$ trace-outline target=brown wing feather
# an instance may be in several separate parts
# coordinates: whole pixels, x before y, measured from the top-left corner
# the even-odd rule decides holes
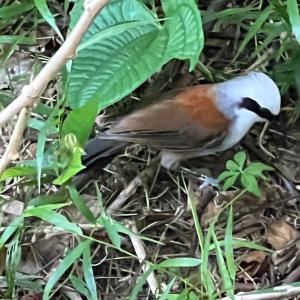
[[[123,119],[110,129],[103,134],[100,138],[111,139],[149,145],[162,149],[174,151],[193,151],[200,148],[212,146],[212,144],[220,142],[223,138],[229,125],[230,121],[223,116],[219,111],[213,101],[214,97],[212,87],[207,85],[204,86],[197,86],[191,87],[181,92],[175,97],[150,106],[131,114]]]

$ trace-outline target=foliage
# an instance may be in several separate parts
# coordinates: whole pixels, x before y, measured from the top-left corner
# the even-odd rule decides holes
[[[100,110],[119,101],[161,69],[171,59],[189,60],[191,70],[201,71],[201,75],[212,81],[219,81],[232,75],[237,69],[239,73],[257,67],[270,72],[280,87],[283,95],[289,92],[292,102],[288,104],[293,117],[289,117],[289,122],[294,122],[300,114],[300,105],[296,95],[300,93],[300,20],[297,0],[287,0],[253,1],[245,7],[238,7],[233,2],[232,7],[216,12],[209,10],[201,11],[202,23],[196,1],[184,0],[162,0],[162,9],[155,7],[154,1],[124,0],[112,0],[97,18],[84,38],[76,57],[57,79],[58,94],[49,102],[46,94],[43,102],[34,109],[35,113],[28,122],[28,126],[37,135],[36,158],[20,162],[3,173],[0,179],[2,185],[17,186],[15,195],[2,192],[6,202],[21,198],[25,205],[23,214],[17,217],[5,228],[0,237],[0,250],[6,249],[5,271],[7,288],[5,298],[17,298],[17,287],[27,289],[29,285],[23,279],[18,277],[18,265],[21,259],[24,237],[31,229],[31,225],[48,224],[73,236],[77,246],[67,250],[59,265],[49,276],[45,288],[37,284],[40,292],[44,291],[44,299],[48,299],[58,283],[63,279],[87,299],[97,299],[97,289],[93,269],[93,246],[97,245],[133,259],[138,262],[138,257],[122,248],[123,237],[136,237],[150,243],[161,243],[154,239],[134,232],[107,212],[100,192],[97,186],[97,202],[100,209],[99,215],[90,209],[79,191],[72,182],[75,175],[83,169],[81,158],[84,146],[90,135],[96,117]],[[157,299],[218,299],[224,294],[233,299],[237,268],[237,259],[235,249],[269,250],[253,242],[234,238],[233,233],[234,215],[232,205],[221,213],[227,217],[223,239],[216,234],[217,216],[207,229],[202,228],[195,203],[197,202],[186,188],[198,242],[199,257],[177,257],[148,263],[149,269],[138,278],[133,278],[133,284],[130,288],[130,299],[137,299],[152,271],[156,273],[163,284],[157,292]],[[0,38],[1,49],[0,66],[5,72],[9,69],[9,61],[17,50],[28,51],[36,60],[31,72],[23,77],[9,78],[9,88],[0,91],[1,106],[5,106],[18,95],[16,85],[30,80],[42,66],[38,59],[44,59],[44,53],[38,57],[37,46],[45,47],[39,31],[41,24],[48,24],[58,37],[58,45],[63,39],[64,29],[58,21],[62,16],[65,20],[70,2],[65,0],[63,11],[57,9],[58,1],[32,0],[6,1],[0,8],[0,28],[3,32]],[[267,179],[262,172],[274,170],[260,162],[246,164],[246,156],[243,151],[227,162],[226,169],[218,178],[224,182],[225,191],[238,183],[248,191],[259,197],[261,193],[258,183]],[[206,26],[212,20],[220,33],[228,26],[235,30],[234,42],[231,50],[234,56],[220,69],[213,64],[205,64],[206,52],[203,59],[205,67],[199,59],[204,43],[202,24]],[[84,229],[69,216],[63,214],[63,210],[71,204],[75,206],[90,227],[103,230],[107,239],[86,235]],[[75,1],[71,16],[70,31],[82,13],[82,1]],[[197,284],[188,276],[182,276],[181,268],[197,268]],[[216,267],[223,284],[217,281],[209,261],[216,258]],[[31,289],[35,288],[35,278],[29,280]],[[222,61],[224,57],[217,57],[216,61]],[[173,286],[180,286],[175,292]],[[179,185],[178,190],[185,190]]]
[[[220,181],[224,181],[223,189],[226,190],[234,186],[235,182],[240,179],[242,186],[248,191],[258,197],[262,194],[261,193],[257,180],[261,179],[265,181],[268,179],[262,174],[264,170],[265,171],[272,171],[273,168],[262,163],[261,162],[251,163],[245,168],[246,156],[245,152],[240,152],[234,155],[234,160],[229,160],[226,165],[226,170],[221,173],[218,178]]]

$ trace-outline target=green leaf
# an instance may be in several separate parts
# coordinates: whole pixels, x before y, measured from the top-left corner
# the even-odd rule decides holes
[[[23,14],[28,11],[32,10],[34,8],[34,4],[30,1],[25,1],[27,0],[23,1],[15,1],[13,4],[0,7],[0,20],[10,20]]]
[[[5,180],[9,178],[21,177],[28,176],[36,176],[36,168],[32,167],[20,166],[16,166],[7,169],[3,172],[0,178],[0,180]]]
[[[218,176],[218,180],[220,181],[224,181],[223,180],[234,175],[236,175],[235,172],[228,171],[224,171]]]
[[[193,267],[197,266],[201,264],[201,260],[197,258],[185,257],[180,257],[182,258],[177,258],[167,259],[163,261],[157,265],[157,268],[164,268],[181,267]]]
[[[273,6],[269,5],[261,12],[259,16],[254,23],[249,29],[245,37],[240,46],[234,59],[235,60],[241,53],[245,48],[249,42],[257,33],[261,28],[263,24],[269,17],[273,10]]]
[[[268,252],[272,252],[274,251],[270,249],[253,242],[247,241],[248,240],[236,239],[237,238],[233,239],[233,243],[234,249],[244,248],[249,249],[259,250]],[[215,244],[214,246],[213,244],[209,246],[209,251],[211,251],[215,249]],[[225,245],[225,241],[219,241],[220,246],[222,246],[223,247]]]
[[[84,282],[79,278],[77,276],[71,275],[70,277],[71,283],[72,281],[73,286],[78,292],[82,294],[88,299],[89,299],[90,295],[88,290]]]
[[[100,13],[82,41],[83,45],[92,40],[91,45],[80,51],[77,58],[73,61],[68,89],[68,103],[73,109],[81,107],[90,101],[98,100],[98,108],[103,108],[119,100],[130,93],[143,82],[157,71],[172,58],[187,59],[191,60],[191,68],[195,67],[200,53],[203,47],[203,36],[199,12],[195,2],[188,0],[166,0],[162,1],[166,19],[161,27],[158,20],[140,0],[112,0]],[[72,25],[78,17],[82,3],[77,0],[72,15]],[[112,35],[103,36],[99,39],[101,32],[111,29]],[[143,22],[137,27],[127,25],[132,22]]]
[[[36,197],[32,199],[28,202],[27,207],[33,206],[37,207],[38,206],[52,204],[59,204],[65,202],[66,198],[67,197],[63,194],[57,193],[58,194],[46,195],[41,195]]]
[[[82,230],[75,224],[68,221],[66,217],[62,215],[48,209],[49,205],[43,205],[45,206],[40,206],[35,208],[33,207],[28,208],[24,213],[25,218],[26,217],[30,217],[34,216],[42,219],[47,222],[56,226],[62,229],[75,234],[78,235],[82,235]]]
[[[84,146],[89,137],[93,127],[94,122],[98,112],[98,102],[92,100],[82,107],[72,111],[69,113],[63,124],[61,132],[62,138],[68,134],[72,133],[76,135],[77,139],[81,146]]]
[[[34,0],[35,4],[36,7],[46,21],[55,31],[62,40],[64,40],[62,35],[56,24],[55,20],[52,14],[47,5],[47,4],[46,0]]]
[[[44,289],[43,298],[41,299],[45,300],[48,300],[52,289],[62,276],[70,267],[82,254],[85,249],[90,246],[90,242],[91,241],[87,240],[83,242],[82,242],[71,251],[66,256],[61,262],[54,272],[50,276]]]
[[[236,269],[235,261],[234,258],[233,239],[233,234],[232,236],[233,230],[233,209],[231,204],[229,211],[225,234],[225,253],[226,261],[229,273],[230,276],[233,282],[235,281]]]
[[[243,186],[244,187],[251,193],[258,197],[262,196],[261,195],[261,192],[258,185],[256,178],[252,175],[250,175],[245,173],[241,175],[241,182]]]
[[[18,216],[20,217],[15,218],[6,228],[2,234],[0,238],[0,249],[1,249],[10,237],[16,232],[19,227],[23,225],[24,220],[23,216]]]
[[[85,281],[90,294],[91,295],[89,299],[92,300],[96,300],[98,299],[97,294],[97,290],[94,276],[92,266],[90,251],[91,251],[90,245],[91,244],[87,245],[83,251],[83,269]]]
[[[223,185],[223,190],[225,190],[225,191],[229,189],[229,188],[233,186],[236,181],[238,176],[240,175],[238,174],[236,174],[226,179]]]
[[[169,300],[169,295],[172,288],[175,282],[176,278],[175,276],[166,286],[164,289],[162,294],[160,294],[159,300]]]
[[[146,236],[136,233],[132,231],[121,223],[117,221],[112,219],[114,226],[119,233],[122,233],[131,236],[135,236],[141,239],[157,244],[163,245],[164,244],[160,242]]]
[[[48,135],[52,134],[57,132],[57,130],[54,117],[55,117],[58,109],[57,106],[50,115],[44,125],[41,129],[38,138],[37,146],[36,151],[36,164],[37,174],[38,188],[40,191],[41,180],[42,170],[44,158],[44,152],[46,140]]]
[[[75,185],[68,185],[68,187],[67,188],[70,194],[71,198],[72,201],[85,218],[93,224],[95,224],[97,219],[95,217],[89,208],[86,203],[80,196],[80,195],[74,186]]]
[[[103,212],[100,218],[99,217],[98,223],[102,225],[105,229],[110,239],[115,247],[120,248],[121,246],[121,239],[118,233],[118,230],[112,218],[104,213]]]
[[[150,267],[147,271],[142,274],[142,276],[140,276],[138,280],[135,284],[129,296],[129,300],[134,300],[139,299],[138,296],[138,294],[142,288],[146,281],[148,277],[151,273],[154,270]]]
[[[231,160],[228,160],[226,164],[226,168],[230,171],[234,173],[235,173],[238,171],[239,173],[240,169],[240,168],[238,164]]]
[[[210,295],[213,295],[215,291],[215,285],[210,275],[209,264],[210,246],[211,242],[212,232],[214,229],[214,225],[210,223],[207,234],[205,238],[204,245],[201,257],[202,261],[202,263],[200,266],[201,281],[202,281],[207,293]]]
[[[216,254],[218,267],[220,274],[222,278],[223,283],[225,290],[230,298],[230,299],[234,299],[234,291],[232,282],[228,271],[226,267],[225,261],[223,257],[222,251],[218,240],[214,232],[212,232],[212,235],[215,247]]]
[[[69,163],[68,167],[64,170],[62,174],[53,181],[54,184],[61,185],[65,183],[80,171],[85,168],[81,161],[82,150],[80,147],[76,147],[73,152],[72,154],[72,158]]]
[[[0,44],[18,44],[33,45],[37,42],[36,41],[33,37],[26,37],[18,35],[1,35],[0,38]]]
[[[252,175],[256,177],[261,177],[263,171],[272,171],[275,169],[265,164],[258,162],[255,163],[252,163],[243,171],[247,174]]]
[[[297,0],[288,0],[287,3],[287,10],[289,18],[292,28],[292,30],[294,34],[299,45],[300,45],[300,17],[298,5]]]
[[[192,194],[185,186],[188,197],[188,204],[191,209],[197,235],[198,239],[199,247],[200,247],[200,251],[203,251],[204,243],[204,237],[203,230],[202,230],[195,203],[196,203],[196,200],[193,192]]]
[[[234,155],[234,159],[237,164],[239,165],[241,171],[243,168],[244,164],[246,160],[246,153],[242,151],[240,152],[239,152]]]

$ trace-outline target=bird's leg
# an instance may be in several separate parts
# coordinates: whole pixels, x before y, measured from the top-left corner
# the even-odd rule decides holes
[[[208,175],[205,174],[210,173],[205,169],[196,172],[186,168],[181,167],[180,169],[184,172],[200,181],[199,189],[203,189],[209,186],[211,186],[219,190],[220,188],[219,181],[215,178],[212,177]]]

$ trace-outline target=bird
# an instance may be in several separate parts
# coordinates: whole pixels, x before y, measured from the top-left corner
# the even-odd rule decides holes
[[[86,154],[83,160],[83,164],[89,164],[98,159],[105,159],[130,143],[145,145],[161,150],[161,165],[168,169],[176,169],[182,160],[219,153],[236,145],[256,122],[272,121],[279,114],[281,105],[281,97],[279,89],[275,83],[269,76],[262,72],[253,72],[241,75],[220,83],[200,84],[173,91],[163,100],[133,112],[117,121],[108,129],[88,142],[86,146]]]

